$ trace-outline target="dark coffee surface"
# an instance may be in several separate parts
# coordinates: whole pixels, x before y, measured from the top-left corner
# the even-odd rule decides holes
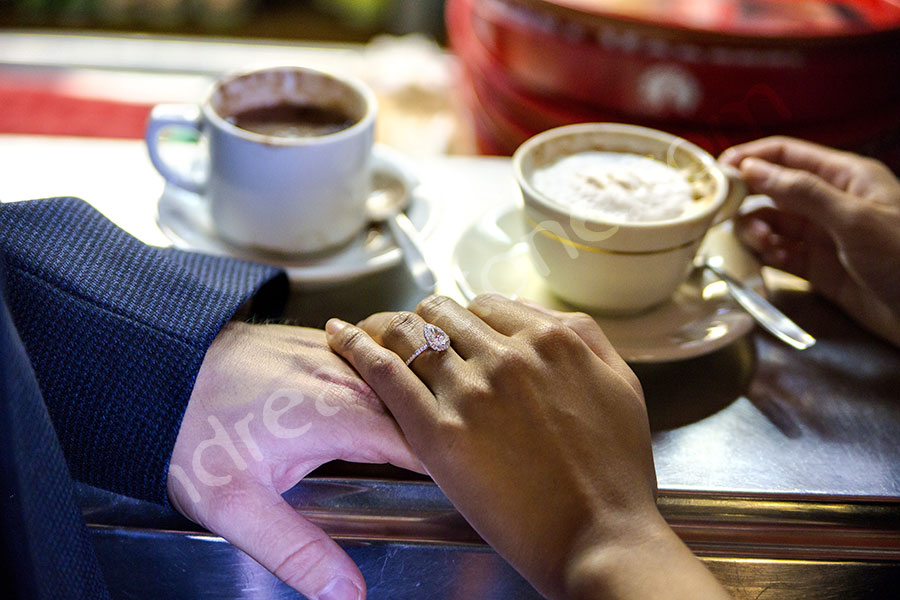
[[[281,137],[307,137],[327,135],[349,128],[356,122],[344,113],[336,109],[310,105],[280,104],[276,105],[256,108],[239,113],[227,120],[242,129],[265,135]]]

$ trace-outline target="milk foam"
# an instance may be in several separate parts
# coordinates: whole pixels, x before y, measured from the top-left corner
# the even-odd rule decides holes
[[[531,180],[533,187],[561,206],[579,215],[618,222],[646,222],[667,220],[680,217],[695,204],[692,184],[684,173],[654,159],[630,153],[590,151],[566,156],[551,164],[534,171]]]

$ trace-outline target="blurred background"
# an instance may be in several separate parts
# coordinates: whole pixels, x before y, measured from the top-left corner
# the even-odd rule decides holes
[[[59,28],[67,30],[88,29],[114,32],[118,31],[202,35],[223,35],[275,39],[320,41],[363,42],[380,33],[400,35],[419,31],[439,40],[444,39],[443,14],[444,0],[0,0],[0,27],[23,28]]]
[[[353,71],[373,87],[383,103],[382,141],[412,152],[508,155],[529,136],[553,127],[582,121],[623,122],[661,129],[687,138],[715,154],[734,144],[772,134],[791,135],[874,156],[900,170],[900,0],[0,0],[0,132],[140,137],[147,106],[159,101],[181,101],[199,96],[195,88],[178,88],[175,76],[118,95],[110,71],[204,75],[207,79],[264,60],[330,65],[340,57],[335,48],[354,48],[337,67]],[[91,121],[79,126],[85,107],[64,106],[71,95],[119,101],[118,114],[134,109],[130,124],[123,128],[96,103]],[[24,69],[44,67],[38,91]],[[315,57],[299,49],[325,44],[333,51]],[[51,89],[56,101],[29,95]],[[193,45],[165,44],[164,40],[192,40]],[[90,69],[107,71],[104,83]],[[142,105],[138,108],[122,106],[121,100]]]
[[[142,139],[148,113],[155,103],[199,101],[211,81],[225,73],[272,64],[297,64],[345,72],[360,77],[375,90],[381,105],[378,126],[379,141],[413,154],[474,153],[475,146],[460,107],[451,93],[457,79],[453,60],[445,48],[444,0],[0,0],[0,133],[130,139]]]

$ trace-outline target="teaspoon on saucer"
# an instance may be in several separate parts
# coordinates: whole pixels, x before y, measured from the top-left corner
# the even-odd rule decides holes
[[[797,349],[802,350],[810,347],[815,344],[816,340],[757,292],[748,287],[722,269],[723,259],[719,256],[703,256],[699,255],[695,258],[694,267],[708,270],[719,278],[724,281],[731,295],[738,304],[762,326],[780,340]]]
[[[436,277],[426,261],[418,231],[404,212],[410,200],[410,195],[399,181],[376,172],[373,177],[374,192],[366,200],[366,211],[371,222],[378,223],[385,223],[401,252],[405,263],[417,285],[426,292],[431,293],[436,289]]]

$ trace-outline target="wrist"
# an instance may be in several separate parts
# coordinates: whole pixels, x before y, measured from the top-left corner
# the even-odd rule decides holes
[[[618,572],[628,567],[633,558],[642,554],[644,548],[651,547],[654,540],[666,540],[668,526],[657,512],[641,518],[627,518],[628,526],[616,535],[605,532],[590,532],[580,542],[577,548],[570,556],[565,569],[564,598],[576,600],[608,597],[608,594],[598,594],[599,591],[609,589]]]
[[[637,519],[623,533],[612,539],[597,539],[592,543],[586,543],[568,562],[565,574],[564,598],[568,600],[623,600],[653,598],[686,599],[690,598],[727,599],[728,595],[709,572],[676,535],[657,511]]]

